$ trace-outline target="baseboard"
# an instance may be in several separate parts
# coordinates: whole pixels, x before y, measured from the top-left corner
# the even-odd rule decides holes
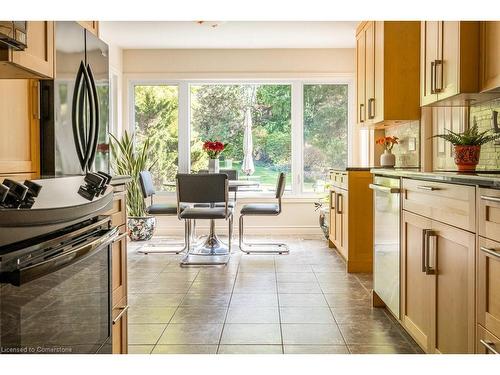
[[[281,226],[245,226],[245,235],[264,235],[268,236],[277,235],[322,235],[322,230],[317,226],[289,226],[285,227]],[[160,226],[156,230],[155,235],[164,236],[183,236],[184,232],[184,227],[179,227],[171,228]],[[216,226],[216,233],[227,234],[228,230],[227,225]],[[201,234],[208,232],[209,228],[208,226],[196,226],[196,232]],[[238,230],[236,225],[234,229],[234,234],[238,236]]]

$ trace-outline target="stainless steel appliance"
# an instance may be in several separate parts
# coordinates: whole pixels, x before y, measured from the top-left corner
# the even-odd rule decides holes
[[[12,48],[15,50],[24,50],[27,46],[27,21],[0,21],[0,48]]]
[[[112,207],[112,188],[99,183],[96,176],[38,180],[33,182],[39,187],[37,196],[33,197],[30,207],[20,206],[13,208],[15,197],[5,200],[0,207],[0,353],[25,353],[29,354],[50,353],[66,354],[85,353],[111,353],[112,329],[111,246],[118,234],[117,228],[111,226],[110,218],[101,214]],[[2,186],[7,186],[19,193],[23,189],[8,182]],[[33,186],[29,182],[24,186]]]
[[[400,179],[374,175],[373,184],[370,184],[370,188],[374,190],[374,264],[373,268],[374,288],[375,293],[383,300],[389,310],[399,319],[400,313]]]
[[[41,164],[42,175],[51,177],[56,176],[78,175],[93,170],[109,171],[109,153],[108,140],[109,118],[109,64],[108,45],[74,21],[61,21],[55,23],[55,41],[56,57],[55,76],[54,80],[41,81]]]

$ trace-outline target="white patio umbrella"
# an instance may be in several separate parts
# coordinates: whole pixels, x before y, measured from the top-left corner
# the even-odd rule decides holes
[[[253,159],[253,147],[252,126],[251,109],[249,106],[246,110],[244,122],[245,130],[244,129],[243,148],[244,156],[241,168],[244,173],[248,176],[253,174],[255,170]]]

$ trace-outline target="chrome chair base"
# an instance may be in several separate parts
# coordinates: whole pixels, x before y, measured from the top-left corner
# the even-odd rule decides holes
[[[188,240],[187,242],[188,226],[185,222],[185,237],[184,242],[176,242],[169,244],[148,244],[141,247],[137,252],[147,255],[148,254],[170,254],[177,255],[184,252],[188,249]],[[182,246],[183,247],[174,248],[170,245]]]
[[[187,252],[185,256],[180,262],[181,266],[194,265],[223,265],[227,264],[230,258],[231,250],[233,219],[231,215],[228,220],[229,232],[228,244],[223,243],[215,234],[214,228],[215,224],[212,219],[211,224],[210,233],[203,243],[191,249],[191,241],[193,236],[191,232],[192,225],[190,221],[186,219],[187,227],[186,236],[187,242],[186,246]]]
[[[247,254],[289,254],[289,249],[288,245],[284,243],[270,242],[249,243],[245,243],[244,239],[244,235],[243,228],[244,228],[243,221],[244,215],[241,215],[239,219],[239,247],[241,251]],[[266,247],[262,250],[254,250],[251,248],[258,248],[261,247]],[[269,247],[274,247],[277,249],[269,249]]]

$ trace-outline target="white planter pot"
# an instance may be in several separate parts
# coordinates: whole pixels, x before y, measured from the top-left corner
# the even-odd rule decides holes
[[[220,169],[219,164],[219,159],[209,159],[208,170],[209,173],[219,173]]]
[[[380,163],[382,167],[394,167],[395,165],[396,158],[394,154],[391,153],[391,151],[385,150],[383,154],[381,155],[380,159]]]

